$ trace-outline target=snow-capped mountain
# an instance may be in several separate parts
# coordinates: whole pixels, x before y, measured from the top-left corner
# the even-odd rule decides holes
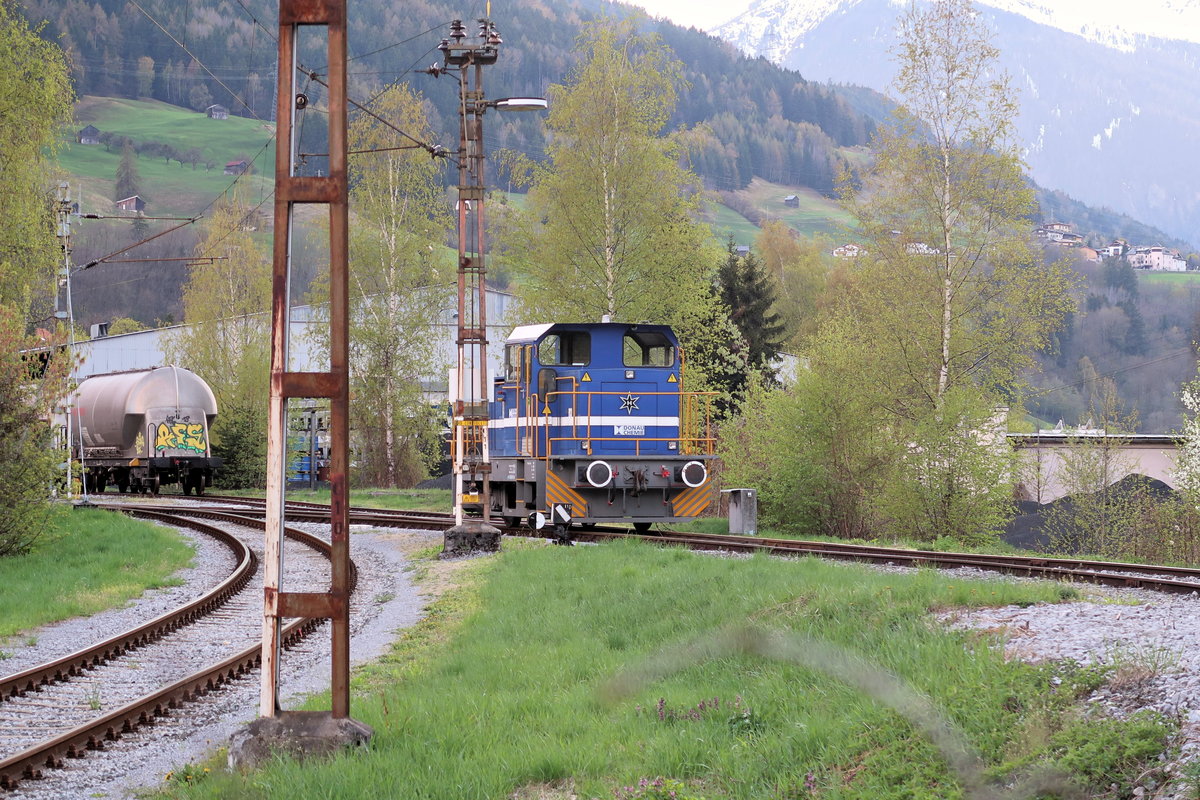
[[[1200,0],[1146,0],[1120,18],[1106,3],[1085,7],[1082,0],[988,0],[976,4],[995,32],[1002,62],[1020,93],[1021,116],[1018,122],[1032,176],[1043,186],[1060,189],[1090,204],[1108,206],[1159,227],[1176,236],[1200,244],[1200,126]],[[895,44],[896,21],[908,0],[759,0],[744,14],[713,32],[749,53],[762,55],[813,80],[863,85],[888,93],[896,68],[889,54]]]

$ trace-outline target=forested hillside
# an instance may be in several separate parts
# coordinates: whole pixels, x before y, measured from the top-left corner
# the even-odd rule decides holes
[[[57,39],[70,55],[78,94],[152,98],[199,110],[219,102],[236,115],[273,117],[275,4],[269,0],[146,0],[138,7],[123,0],[26,0],[29,18],[49,22],[42,35]],[[733,190],[745,187],[755,175],[772,182],[808,187],[831,195],[839,168],[846,162],[840,149],[867,144],[875,125],[830,87],[809,82],[762,59],[748,59],[717,39],[693,30],[647,21],[685,64],[684,74],[691,86],[672,121],[673,128],[701,126],[693,138],[692,166],[713,189]],[[409,80],[438,109],[432,120],[434,130],[453,132],[456,92],[451,84],[412,73],[441,60],[436,46],[448,32],[448,20],[463,17],[471,34],[482,9],[437,0],[402,4],[362,0],[352,6],[350,37],[352,97],[364,102],[390,81]],[[540,95],[553,83],[562,83],[576,60],[573,46],[581,22],[599,13],[626,13],[628,9],[594,0],[584,3],[548,3],[529,1],[494,6],[493,14],[504,40],[502,57],[486,76],[489,96]],[[488,125],[489,147],[514,149],[538,158],[545,150],[537,119],[498,115]],[[306,67],[320,72],[324,61],[314,46],[301,56]],[[320,103],[320,87],[311,83],[306,88],[315,103]],[[178,45],[159,25],[179,40]]]

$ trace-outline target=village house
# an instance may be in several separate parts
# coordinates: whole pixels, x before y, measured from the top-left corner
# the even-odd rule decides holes
[[[853,243],[849,243],[835,248],[832,252],[833,256],[839,258],[855,258],[861,255],[865,255],[867,251],[859,245]]]
[[[205,112],[210,119],[214,119],[223,120],[228,118],[229,112],[225,106],[218,104],[213,104],[206,108]]]
[[[94,126],[90,124],[77,132],[77,143],[84,145],[96,145],[100,144],[100,136],[101,132]]]
[[[222,173],[228,175],[239,175],[249,171],[250,165],[248,161],[243,159],[227,162]]]
[[[1081,247],[1085,243],[1082,235],[1073,232],[1070,224],[1059,222],[1048,222],[1035,229],[1035,235],[1040,239],[1067,247]]]
[[[1160,246],[1149,246],[1147,247],[1135,247],[1130,250],[1127,256],[1128,263],[1135,269],[1180,272],[1187,270],[1187,264],[1176,251]]]
[[[793,194],[785,197],[783,200],[784,205],[790,207],[795,208],[799,208],[799,199],[797,195]]]
[[[145,202],[138,194],[115,202],[117,209],[121,211],[140,214],[145,210]]]

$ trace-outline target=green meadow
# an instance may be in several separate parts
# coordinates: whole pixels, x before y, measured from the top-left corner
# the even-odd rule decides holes
[[[76,131],[91,123],[101,131],[129,137],[138,142],[158,142],[170,145],[180,152],[196,147],[213,166],[182,164],[147,154],[135,158],[147,216],[189,216],[199,213],[232,184],[235,177],[223,174],[224,164],[238,159],[253,160],[252,173],[239,182],[245,199],[255,205],[273,190],[274,159],[273,128],[272,124],[231,115],[227,120],[210,120],[206,115],[157,101],[86,97],[76,105],[74,125],[64,132],[64,146],[58,155],[59,167],[71,176],[72,183],[83,186],[82,211],[113,215],[115,176],[122,152],[102,145],[81,145],[75,142]]]
[[[358,671],[352,685],[352,716],[375,729],[369,750],[302,764],[282,757],[247,775],[225,773],[219,754],[208,764],[178,764],[154,796],[177,798],[241,798],[578,800],[584,798],[707,800],[722,798],[952,798],[999,796],[1034,779],[1074,788],[1075,796],[1126,797],[1141,775],[1153,773],[1175,730],[1173,721],[1141,714],[1120,722],[1087,716],[1079,700],[1113,674],[1066,664],[1030,665],[1006,660],[994,635],[947,630],[930,613],[958,607],[1056,602],[1076,597],[1076,589],[1050,584],[958,580],[928,570],[900,575],[810,559],[725,558],[629,542],[566,548],[506,540],[503,553],[462,563],[458,587],[443,595],[382,660]],[[1066,797],[1032,790],[1015,796]],[[310,707],[328,709],[328,698],[318,697]]]
[[[123,603],[151,589],[180,583],[171,575],[191,562],[194,552],[173,530],[112,512],[93,510],[75,510],[69,505],[55,507],[52,528],[27,555],[0,559],[0,637],[11,637],[37,626],[73,617],[89,615]],[[11,649],[12,643],[0,647]],[[3,655],[0,650],[0,671]]]

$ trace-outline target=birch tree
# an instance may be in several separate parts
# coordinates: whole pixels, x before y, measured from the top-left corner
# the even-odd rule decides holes
[[[699,197],[692,189],[697,180],[680,166],[676,142],[662,134],[683,85],[681,65],[655,35],[636,33],[633,21],[604,19],[586,26],[577,44],[584,56],[565,84],[549,88],[549,165],[533,168],[527,212],[506,242],[510,263],[520,278],[521,295],[529,318],[598,320],[605,314],[622,321],[676,321],[685,306],[706,301],[711,268],[721,258],[708,229],[693,218]]]
[[[55,270],[61,263],[61,253],[56,242],[52,208],[48,201],[53,195],[53,157],[59,146],[61,127],[70,122],[73,97],[65,55],[59,47],[42,39],[24,22],[15,3],[0,0],[0,181],[0,220],[0,303],[11,305],[22,319],[28,314],[34,297],[52,298]]]
[[[943,536],[974,542],[994,536],[1012,510],[1007,447],[997,407],[1013,405],[1019,398],[1022,371],[1031,364],[1035,350],[1046,345],[1072,303],[1066,264],[1043,266],[1032,241],[1028,218],[1034,208],[1012,128],[1018,105],[987,29],[968,0],[938,0],[912,7],[901,17],[895,86],[900,102],[894,123],[878,134],[875,163],[844,190],[844,201],[857,223],[866,252],[830,285],[838,290],[810,349],[819,354],[836,340],[846,380],[826,382],[827,391],[843,395],[838,409],[863,408],[852,399],[869,392],[871,419],[892,445],[878,450],[889,462],[846,462],[820,450],[851,438],[830,430],[827,442],[817,438],[809,463],[848,463],[851,472],[827,489],[833,494],[871,489],[860,517],[873,519],[898,535],[928,540]],[[832,417],[815,401],[805,407],[812,421],[853,431],[864,429],[857,415]],[[812,360],[813,371],[832,374],[820,359]]]
[[[351,424],[356,436],[360,480],[374,486],[409,486],[425,477],[427,466],[436,451],[437,434],[444,421],[426,397],[420,379],[445,374],[449,354],[438,352],[435,343],[446,338],[435,334],[439,314],[450,304],[454,254],[444,246],[453,222],[439,182],[440,165],[394,130],[398,128],[423,141],[433,140],[422,98],[403,85],[394,85],[377,97],[371,111],[396,127],[391,127],[368,115],[359,116],[349,127],[349,150],[360,152],[350,158],[351,204],[350,274]],[[317,280],[314,298],[322,302],[327,280]]]
[[[862,230],[870,253],[856,287],[856,313],[891,364],[894,412],[911,420],[942,406],[947,394],[957,387],[1009,392],[1037,349],[1046,345],[1071,306],[1069,271],[1064,263],[1044,267],[1030,235],[1029,217],[1034,210],[1032,191],[1025,179],[1014,125],[1018,110],[1017,95],[997,63],[999,54],[986,27],[969,0],[938,0],[928,5],[913,5],[901,19],[895,86],[901,100],[893,126],[881,130],[877,159],[865,178],[863,190],[847,202]]]

